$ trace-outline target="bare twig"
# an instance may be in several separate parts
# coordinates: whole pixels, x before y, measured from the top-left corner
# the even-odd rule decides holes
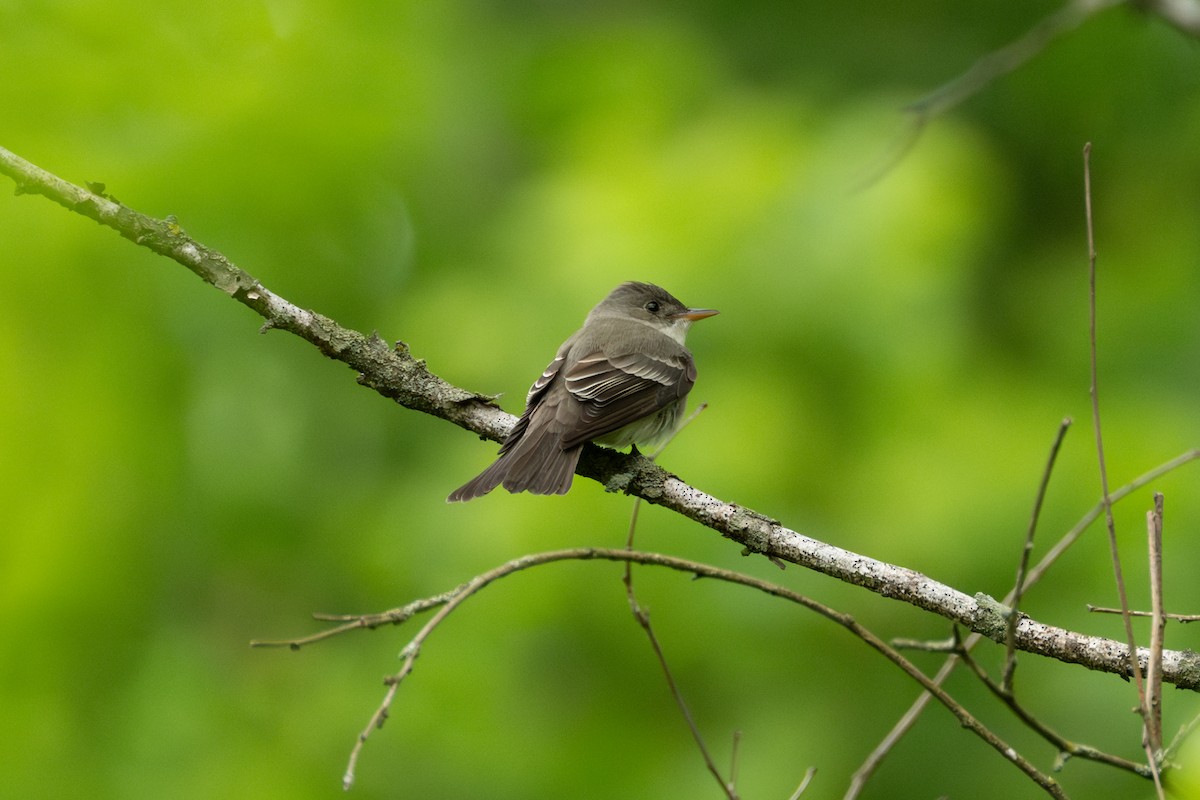
[[[816,767],[811,767],[806,770],[804,778],[794,793],[790,796],[789,800],[799,800],[799,799],[807,789],[815,775],[816,771]]]
[[[1131,659],[1130,671],[1134,678],[1139,697],[1139,705],[1144,707],[1144,690],[1141,668],[1133,655],[1136,651],[1136,640],[1128,614],[1128,601],[1123,577],[1112,509],[1112,501],[1109,489],[1100,417],[1096,328],[1096,256],[1092,202],[1090,158],[1091,146],[1090,142],[1083,147],[1085,202],[1089,275],[1089,343],[1091,374],[1090,392],[1094,430],[1102,492],[1102,499],[1111,557],[1120,604],[1123,610],[1125,631]]]
[[[999,78],[1014,71],[1042,52],[1054,40],[1072,31],[1091,17],[1112,6],[1120,4],[1124,0],[1072,0],[1036,24],[1017,39],[979,59],[964,72],[903,109],[910,115],[909,122],[893,144],[857,186],[864,189],[874,183],[904,158],[916,143],[929,123],[979,92]]]
[[[707,769],[718,783],[729,800],[737,800],[736,781],[736,758],[732,764],[729,780],[722,776],[672,672],[662,647],[651,624],[649,612],[638,600],[633,583],[632,562],[626,561],[622,578],[628,603],[633,617],[645,634],[666,681],[669,690],[699,750]],[[707,408],[707,403],[701,403],[668,437],[647,459],[654,461],[679,433]],[[625,548],[632,552],[642,498],[634,498]]]
[[[740,750],[742,738],[742,732],[739,730],[734,730],[732,738],[730,755],[729,784],[736,787],[739,773],[740,760]]]
[[[1148,543],[1148,558],[1150,578],[1152,622],[1150,635],[1149,654],[1146,678],[1147,684],[1147,698],[1146,709],[1148,746],[1157,755],[1163,749],[1161,705],[1162,695],[1161,662],[1165,629],[1164,606],[1163,602],[1162,543],[1164,498],[1161,493],[1154,493],[1154,509],[1147,513]]]
[[[1193,0],[1072,0],[1042,19],[1016,39],[978,59],[964,72],[905,107],[909,119],[890,145],[855,185],[855,189],[865,189],[878,181],[902,160],[914,147],[930,122],[974,96],[1002,77],[1016,71],[1041,53],[1056,40],[1072,32],[1091,18],[1113,6],[1127,4],[1158,17],[1185,35],[1200,39],[1200,2]]]
[[[959,637],[955,635],[948,638],[931,640],[925,639],[915,639],[900,637],[892,638],[891,643],[896,649],[938,653],[957,653],[960,647]]]
[[[866,758],[855,772],[844,796],[844,800],[855,800],[865,788],[867,783],[893,749],[917,721],[934,697],[930,692],[922,692],[914,702]],[[941,686],[958,665],[959,659],[957,655],[952,655],[945,660],[932,680],[936,685]],[[973,634],[967,640],[966,647],[971,647],[984,637],[978,634]]]
[[[1066,433],[1072,423],[1071,418],[1065,418],[1060,425],[1040,480],[1017,572],[1017,576],[1011,595],[1011,612],[1006,632],[1006,655],[1001,684],[1006,692],[1011,692],[1016,665],[1016,656],[1015,635],[1019,614],[1020,603],[1023,595],[1030,557],[1032,553],[1036,528],[1047,489],[1057,456]]]
[[[286,640],[255,640],[250,642],[250,647],[267,648],[287,647],[292,650],[298,650],[305,646],[336,636],[354,629],[373,629],[386,625],[399,625],[419,613],[445,604],[460,590],[456,590],[432,597],[419,600],[402,607],[378,614],[358,615],[314,613],[313,618],[319,621],[340,622],[344,624],[318,632],[309,636]]]
[[[1161,615],[1164,620],[1178,621],[1183,624],[1191,622],[1200,621],[1200,615],[1192,614],[1178,614],[1165,612]],[[1096,613],[1119,614],[1123,613],[1121,609],[1115,608],[1096,606],[1089,604],[1086,607],[1089,612]],[[1151,611],[1130,609],[1129,614],[1133,617],[1152,617],[1157,616]]]
[[[1091,524],[1103,514],[1106,504],[1102,498],[1050,549],[1028,576],[1027,586],[1037,583],[1062,554],[1074,543]],[[1119,502],[1135,492],[1161,477],[1187,464],[1200,458],[1200,449],[1191,449],[1143,474],[1111,493],[1110,500],[1112,504]]]
[[[1200,725],[1200,715],[1198,715],[1181,727],[1172,741],[1165,749],[1161,760],[1165,764],[1173,760],[1179,749],[1186,740]]]
[[[1089,277],[1089,343],[1091,374],[1090,390],[1096,446],[1110,553],[1122,616],[1123,625],[1129,650],[1130,668],[1138,694],[1139,710],[1143,718],[1144,729],[1149,729],[1148,702],[1130,614],[1127,593],[1123,576],[1112,508],[1112,500],[1109,493],[1106,462],[1103,443],[1098,386],[1098,366],[1096,328],[1096,255],[1091,183],[1091,143],[1087,142],[1083,150],[1085,200]],[[1157,769],[1156,754],[1147,741],[1145,747],[1159,797],[1163,798],[1163,791]]]
[[[1152,777],[1153,772],[1150,767],[1067,739],[1043,723],[1018,702],[1012,692],[992,679],[966,648],[962,647],[958,650],[958,655],[993,694],[1005,703],[1023,723],[1053,745],[1060,753],[1067,757],[1077,757],[1104,763],[1136,774],[1148,778]]]
[[[645,633],[665,678],[670,692],[699,750],[707,768],[730,800],[739,800],[732,772],[730,779],[724,778],[711,755],[692,713],[675,679],[664,652],[650,622],[649,613],[638,602],[633,590],[627,561],[626,586],[633,616]]]
[[[1076,28],[1091,17],[1108,8],[1120,4],[1123,0],[1072,0],[1039,22],[1014,41],[980,58],[965,72],[909,106],[907,110],[913,113],[923,123],[948,111],[977,93],[998,78],[1012,72],[1043,51],[1051,42]]]

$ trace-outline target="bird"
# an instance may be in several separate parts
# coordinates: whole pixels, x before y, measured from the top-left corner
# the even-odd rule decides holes
[[[688,307],[660,286],[632,281],[620,284],[589,312],[582,327],[561,344],[554,358],[529,389],[524,411],[499,450],[498,458],[480,474],[450,494],[446,502],[466,501],[485,495],[500,484],[511,493],[567,494],[584,444],[590,441],[613,449],[650,444],[672,433],[678,424],[697,375],[694,359],[684,342],[691,323],[720,313],[713,309]]]

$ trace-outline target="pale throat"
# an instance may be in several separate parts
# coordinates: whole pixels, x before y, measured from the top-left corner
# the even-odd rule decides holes
[[[665,324],[657,320],[649,320],[633,318],[632,321],[642,324],[654,330],[664,334],[676,341],[680,346],[684,345],[687,333],[692,321],[687,319],[682,318],[665,323]]]

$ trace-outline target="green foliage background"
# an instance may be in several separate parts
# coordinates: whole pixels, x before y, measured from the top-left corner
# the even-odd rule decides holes
[[[1044,3],[588,3],[470,2],[71,3],[0,1],[0,144],[72,181],[101,181],[125,204],[179,223],[293,302],[409,345],[436,373],[518,410],[528,384],[592,305],[622,279],[655,280],[690,303],[723,310],[691,334],[701,373],[693,398],[711,406],[661,459],[690,482],[826,541],[919,570],[965,591],[1002,595],[1010,585],[1039,474],[1059,420],[1074,417],[1040,527],[1042,550],[1099,498],[1088,401],[1087,282],[1080,148],[1094,141],[1102,394],[1109,470],[1115,487],[1199,442],[1200,58],[1196,41],[1125,7],[1103,13],[929,128],[909,154],[870,189],[854,190],[905,130],[902,108],[1024,31],[1048,10]],[[349,372],[286,334],[257,335],[259,320],[182,269],[42,200],[0,195],[0,616],[0,777],[7,797],[323,798],[337,796],[346,757],[411,629],[350,636],[299,652],[249,650],[247,641],[313,632],[308,613],[376,611],[444,590],[502,561],[533,550],[622,543],[632,503],[583,480],[565,499],[499,495],[452,508],[442,498],[486,464],[496,448],[360,390]],[[436,634],[362,758],[357,798],[718,797],[623,599],[618,565],[574,564],[538,569],[489,588]],[[840,797],[850,774],[917,693],[909,681],[831,623],[742,590],[639,569],[637,583],[704,734],[722,764],[742,730],[739,782],[744,798],[787,797],[810,765],[820,770],[807,797]],[[886,764],[866,797],[1040,797],[1014,770],[934,707]],[[944,622],[794,567],[784,572],[652,507],[641,515],[639,545],[764,575],[853,614],[885,636],[945,637]],[[1025,656],[1017,687],[1030,706],[1066,735],[1139,759],[1133,688],[1115,678]],[[1116,604],[1103,531],[1095,527],[1028,599],[1028,612],[1048,623],[1119,637],[1119,622],[1087,615],[1084,603]],[[1196,612],[1200,475],[1190,466],[1154,484],[1167,495],[1167,601],[1174,611]],[[960,674],[949,688],[1044,769],[1055,755]],[[1075,797],[1151,797],[1145,781],[1074,761],[1059,776]],[[1117,519],[1134,605],[1145,605],[1143,521],[1149,489],[1119,507]],[[1167,692],[1167,733],[1198,713],[1194,694]],[[1171,628],[1168,646],[1197,647],[1191,628]]]

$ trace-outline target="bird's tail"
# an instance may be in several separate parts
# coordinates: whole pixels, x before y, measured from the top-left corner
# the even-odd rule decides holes
[[[499,485],[513,493],[525,491],[535,494],[566,494],[570,488],[576,466],[582,450],[582,444],[564,450],[560,445],[561,435],[550,426],[539,427],[538,432],[527,430],[512,446],[502,449],[500,457],[479,475],[449,495],[447,502],[467,501],[486,494]]]

